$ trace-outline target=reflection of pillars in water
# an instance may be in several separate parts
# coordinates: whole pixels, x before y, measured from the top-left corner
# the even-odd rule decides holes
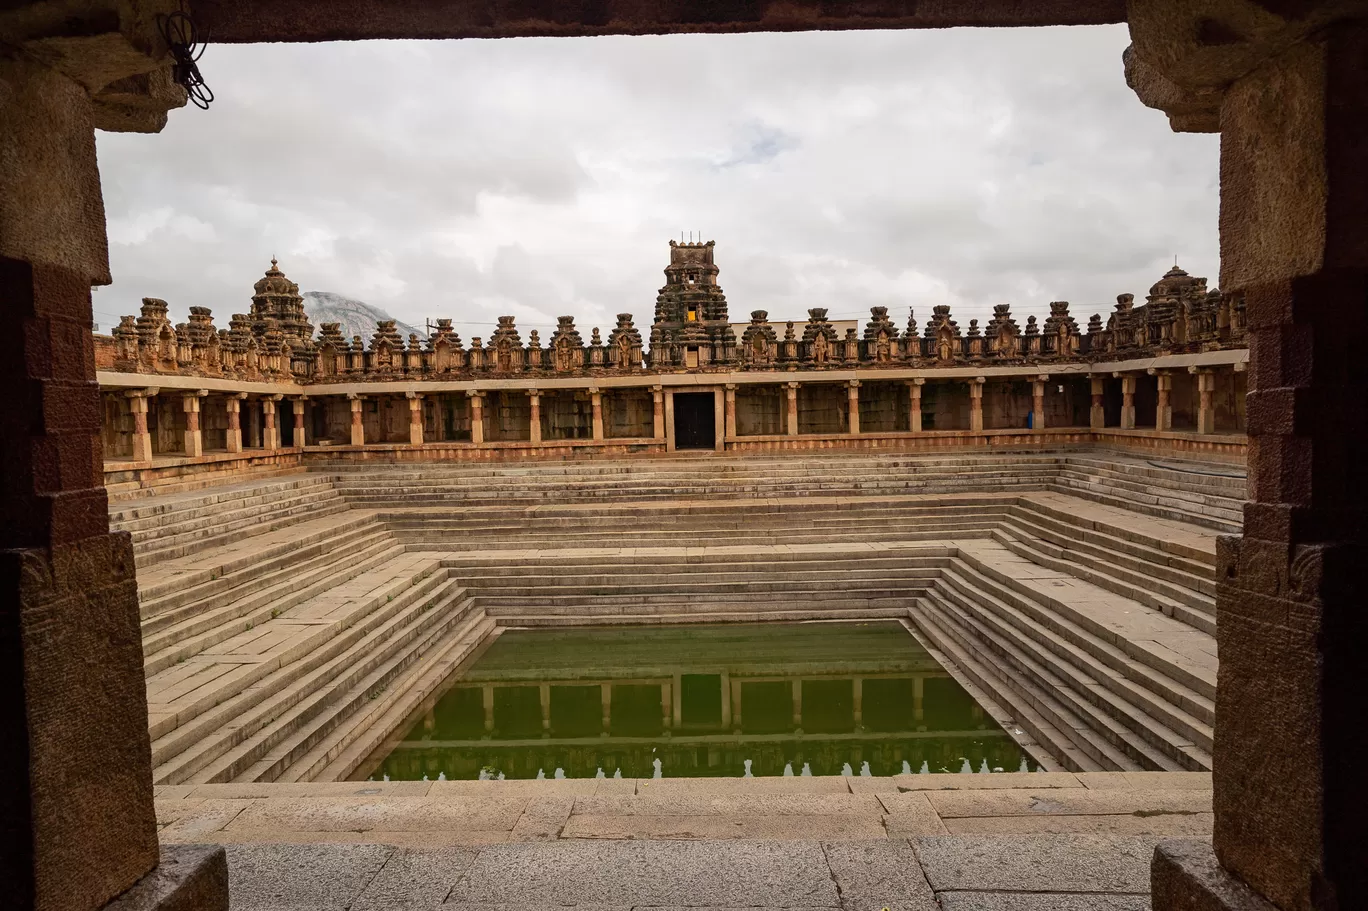
[[[543,732],[543,736],[550,736],[551,730],[551,696],[549,684],[544,683],[539,685],[539,697],[541,712]]]
[[[494,727],[494,687],[491,685],[486,685],[482,688],[484,719],[484,730],[487,735],[492,734]]]
[[[672,712],[673,728],[679,728],[682,722],[682,674],[676,674],[673,679],[672,694]]]
[[[795,679],[792,683],[792,710],[793,718],[792,722],[795,729],[801,731],[802,723],[802,685],[801,680]]]
[[[918,676],[913,678],[913,711],[914,721],[919,723],[924,720],[924,677]]]
[[[855,731],[863,730],[862,715],[862,678],[854,678],[852,682],[853,719]]]
[[[741,731],[743,723],[742,718],[742,685],[741,681],[733,679],[730,683],[731,715],[731,721],[733,729],[738,733]]]
[[[724,673],[719,675],[720,679],[720,700],[721,726],[724,730],[730,728],[732,715],[731,710],[730,685],[728,674]]]
[[[662,726],[667,733],[673,728],[674,714],[672,693],[673,687],[671,681],[667,681],[660,684],[661,696]]]
[[[608,736],[611,728],[611,712],[612,684],[605,683],[600,685],[601,695],[602,729],[602,736]]]

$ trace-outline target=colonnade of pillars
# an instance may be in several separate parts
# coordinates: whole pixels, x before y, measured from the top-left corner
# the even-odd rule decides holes
[[[211,394],[207,389],[179,391],[171,394],[155,387],[125,391],[133,421],[131,453],[129,457],[134,461],[150,461],[157,453],[153,443],[149,414],[153,402],[160,396],[178,395],[185,420],[179,431],[181,447],[175,455],[193,458],[205,455],[202,401]],[[279,403],[286,397],[280,393],[257,397],[261,410],[260,447],[249,447],[270,451],[287,446],[302,447],[306,444],[303,403],[304,397],[293,398],[292,425],[289,429],[280,426]],[[249,398],[248,393],[229,393],[222,399],[227,416],[222,451],[239,454],[245,447],[241,404]]]
[[[724,673],[720,677],[720,699],[718,720],[702,726],[740,731],[743,724],[743,684],[782,682],[791,686],[792,728],[800,732],[803,727],[803,680],[799,678],[736,678]],[[632,686],[659,685],[661,721],[663,730],[679,730],[685,726],[684,688],[681,674],[662,680],[617,681]],[[549,736],[552,729],[552,686],[571,686],[577,688],[597,685],[600,694],[601,728],[605,737],[612,730],[613,682],[590,683],[580,682],[561,684],[537,683],[542,732]],[[495,692],[501,685],[488,683],[480,685],[484,734],[489,737],[497,731]],[[910,676],[912,687],[912,722],[919,725],[925,718],[924,698],[927,674]],[[856,732],[863,729],[863,678],[855,677],[851,681],[853,725]],[[970,707],[971,716],[978,721],[983,717],[983,709],[974,702]],[[430,729],[435,725],[430,712],[425,724]],[[521,689],[529,684],[507,684]]]
[[[1089,428],[1174,430],[1174,372],[1151,369],[1154,410],[1153,424],[1137,427],[1137,391],[1142,373],[1090,374]],[[205,389],[170,392],[152,387],[125,391],[133,421],[132,461],[149,461],[156,453],[149,427],[149,404],[156,396],[179,395],[184,412],[182,455],[193,458],[205,454],[201,404],[210,393]],[[737,394],[742,384],[726,383],[709,387],[649,387],[652,399],[651,438],[675,448],[675,395],[704,393],[715,397],[715,448],[723,449],[725,441],[754,434],[738,432]],[[306,446],[305,403],[324,396],[290,396],[293,427],[280,427],[281,394],[253,396],[260,406],[259,448],[270,451],[287,446]],[[1188,428],[1204,435],[1217,432],[1216,377],[1214,370],[1193,368],[1192,403],[1185,419]],[[228,393],[225,398],[227,425],[222,451],[237,453],[244,451],[243,404],[249,393]],[[961,379],[968,392],[967,427],[961,411],[959,429],[975,433],[985,430],[984,391],[990,378],[980,376]],[[783,382],[782,413],[779,419],[780,435],[800,436],[800,381]],[[863,379],[845,381],[845,424],[836,434],[856,436],[868,431],[861,427],[860,402]],[[1034,430],[1046,429],[1049,374],[1031,375],[1031,400],[1028,426]],[[904,379],[907,399],[907,432],[922,433],[925,378]],[[486,443],[486,390],[464,391],[469,403],[470,443],[480,445]],[[408,408],[408,444],[421,446],[426,440],[423,405],[427,392],[403,392]],[[347,393],[350,415],[348,443],[355,446],[384,441],[368,439],[362,411],[370,393]],[[543,443],[542,396],[543,390],[501,390],[504,395],[521,393],[528,397],[530,426],[525,438],[533,444]],[[604,396],[619,390],[589,387],[591,440],[606,440]],[[1111,378],[1120,381],[1119,422],[1113,396],[1109,421],[1106,384]],[[447,438],[441,425],[435,431],[438,442]],[[1022,377],[1004,377],[1003,381],[1021,383]],[[438,423],[446,419],[439,408]]]

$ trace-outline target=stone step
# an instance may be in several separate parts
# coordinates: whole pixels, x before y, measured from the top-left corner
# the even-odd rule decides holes
[[[330,483],[316,483],[308,485],[291,485],[278,488],[256,488],[244,491],[242,496],[217,500],[206,498],[204,502],[160,510],[150,515],[117,519],[111,517],[111,527],[116,530],[127,531],[138,541],[161,534],[169,535],[197,527],[205,520],[226,520],[269,513],[273,508],[326,499],[336,499],[338,495]]]
[[[374,513],[367,510],[346,510],[335,514],[316,518],[253,535],[229,536],[229,540],[213,548],[138,568],[139,602],[154,602],[196,590],[201,586],[279,559],[287,558],[298,550],[356,530],[382,528]]]
[[[1163,506],[1141,500],[1127,494],[1118,495],[1114,488],[1100,484],[1062,478],[1056,480],[1051,489],[1073,496],[1081,496],[1103,504],[1206,528],[1211,528],[1224,533],[1238,533],[1241,527],[1241,514],[1237,511],[1218,511],[1217,516],[1175,506]]]
[[[255,536],[266,532],[288,527],[307,521],[344,512],[351,508],[345,501],[339,499],[291,511],[288,515],[266,519],[245,519],[238,522],[213,526],[203,534],[196,534],[170,544],[164,541],[151,541],[141,550],[135,546],[135,563],[138,569],[154,566],[160,562],[230,544],[244,536]]]
[[[219,667],[205,660],[201,669],[190,668],[177,680],[175,668],[160,680],[149,680],[153,765],[159,768],[158,783],[182,783],[219,755],[218,746],[227,749],[233,736],[249,737],[254,722],[275,717],[284,703],[306,697],[309,685],[293,686],[302,679],[317,682],[317,674],[346,667],[338,656],[350,655],[352,660],[388,636],[431,605],[461,590],[440,568],[427,562],[396,572],[392,566],[377,570],[371,580],[361,580],[358,591],[372,581],[378,584],[361,600],[348,600],[339,607],[319,603],[322,622],[298,624],[298,630],[282,629],[287,635],[257,661],[240,670],[215,676]],[[213,678],[201,684],[199,677]],[[225,649],[226,658],[235,653]]]
[[[1131,679],[1190,711],[1208,712],[1215,695],[1215,638],[1151,609],[1109,593],[1085,581],[1064,577],[1059,597],[1051,592],[1060,575],[1044,569],[1036,579],[1026,579],[1009,570],[998,545],[992,545],[997,554],[975,548],[975,542],[967,542],[956,557],[975,572],[977,593],[990,593],[1026,612],[1036,620]]]
[[[136,500],[116,502],[110,506],[111,523],[121,523],[160,515],[184,509],[192,509],[222,504],[282,491],[312,489],[332,489],[332,479],[328,476],[296,469],[287,476],[264,479],[253,479],[232,483],[212,482],[192,493],[173,493],[149,490],[145,496]]]
[[[1178,769],[1177,765],[1150,747],[1122,725],[1070,691],[1067,682],[1054,674],[1051,669],[1015,652],[996,641],[956,604],[934,592],[926,600],[939,611],[939,629],[943,636],[941,644],[951,641],[967,656],[981,665],[987,664],[996,670],[992,677],[984,675],[985,682],[1002,687],[1018,690],[1060,731],[1074,748],[1106,771],[1160,770]],[[990,690],[996,700],[1003,690]]]
[[[1132,508],[1141,506],[1203,516],[1209,519],[1238,522],[1242,515],[1243,501],[1228,498],[1194,494],[1162,486],[1129,482],[1118,478],[1073,472],[1067,469],[1060,472],[1054,483],[1059,486],[1096,491],[1104,495],[1129,502]]]
[[[1172,614],[1171,608],[1176,604],[1215,616],[1215,596],[1198,590],[1207,580],[1133,557],[1121,550],[1109,551],[1087,545],[1047,531],[1042,536],[1040,527],[1013,516],[1002,522],[992,537],[1019,551],[1030,551],[1028,558],[1040,565],[1072,572],[1079,569],[1088,573],[1083,577],[1108,590]]]
[[[1040,566],[1070,573],[1102,588],[1145,605],[1214,636],[1216,632],[1214,600],[1187,589],[1123,569],[1118,563],[1096,558],[1089,554],[1056,546],[1037,538],[1018,528],[1010,527],[993,533],[993,538],[1013,552]]]
[[[388,532],[375,521],[328,525],[326,533],[305,535],[288,543],[295,545],[269,557],[261,557],[229,571],[201,575],[198,580],[141,602],[140,609],[144,633],[154,631],[167,623],[168,615],[188,605],[241,597],[254,592],[270,584],[269,580],[280,573],[290,574],[309,564],[317,556],[333,555],[340,558],[350,552],[346,549],[364,540],[377,536],[389,536]]]
[[[1188,713],[1147,689],[1132,682],[1133,673],[1125,676],[1095,657],[1096,647],[1079,646],[1001,600],[979,588],[976,595],[965,594],[984,581],[959,567],[947,573],[946,583],[935,590],[936,595],[965,620],[961,625],[973,628],[975,641],[999,653],[1005,661],[1027,661],[1018,672],[1035,675],[1038,684],[1063,687],[1056,695],[1081,716],[1098,710],[1140,738],[1143,749],[1130,737],[1113,743],[1138,761],[1155,763],[1156,751],[1178,766],[1195,770],[1209,770],[1212,724]],[[1092,708],[1072,703],[1080,699]],[[1038,675],[1048,670],[1048,681]]]
[[[1072,500],[1065,506],[1062,498],[1031,495],[1020,498],[1004,515],[1016,523],[1027,523],[1040,538],[1099,554],[1115,554],[1165,572],[1171,581],[1180,582],[1195,590],[1214,595],[1215,587],[1213,576],[1216,534],[1196,532],[1191,526],[1173,524],[1172,530],[1153,521],[1139,528],[1134,514],[1099,506],[1084,512],[1078,509],[1078,500]]]
[[[231,733],[234,744],[194,775],[197,780],[212,783],[238,780],[271,781],[343,721],[382,696],[386,688],[453,630],[474,621],[470,599],[458,586],[448,586],[437,590],[428,600],[405,611],[320,669],[282,689],[273,699],[254,708],[255,722]]]
[[[380,532],[377,537],[345,556],[347,561],[341,569],[333,564],[331,553],[320,557],[295,572],[285,572],[265,588],[248,596],[220,603],[219,599],[210,599],[214,606],[196,610],[194,604],[176,611],[174,622],[144,634],[144,671],[148,679],[225,641],[287,614],[293,609],[362,574],[383,567],[404,551]]]
[[[601,626],[608,622],[614,626],[671,624],[675,625],[755,622],[759,620],[781,622],[797,622],[813,620],[836,620],[852,622],[875,619],[902,619],[907,617],[917,599],[877,602],[877,606],[858,602],[838,607],[826,600],[809,607],[781,606],[758,610],[754,602],[746,601],[710,604],[704,609],[689,603],[659,605],[648,611],[619,612],[608,609],[586,611],[582,608],[548,609],[541,605],[489,608],[481,598],[476,602],[502,625],[522,627],[556,627]]]
[[[1184,469],[1158,467],[1150,460],[1103,458],[1093,455],[1077,453],[1063,456],[1060,460],[1060,465],[1083,468],[1091,472],[1111,474],[1131,479],[1147,478],[1170,488],[1217,494],[1241,500],[1247,498],[1247,476],[1242,470],[1232,475],[1230,467],[1221,467],[1206,463],[1192,463]]]
[[[282,781],[339,780],[352,773],[377,745],[394,733],[417,706],[434,695],[460,665],[478,651],[496,627],[492,620],[473,608],[457,624],[424,642],[423,651],[410,652],[386,679],[388,667],[375,670],[353,690],[365,697],[364,701],[353,697],[351,711],[330,714],[275,748],[239,776],[239,781]],[[342,765],[325,775],[325,768]],[[369,697],[379,689],[377,698]]]
[[[940,664],[960,679],[969,681],[1000,705],[1014,723],[1027,733],[1048,755],[1035,757],[1041,762],[1054,762],[1067,771],[1139,770],[1140,766],[1101,738],[1091,735],[1085,721],[1074,714],[1056,698],[1052,688],[1037,686],[1033,681],[1008,677],[1006,670],[996,656],[985,653],[981,645],[966,638],[947,605],[936,592],[930,592],[920,603],[911,618],[916,634]]]

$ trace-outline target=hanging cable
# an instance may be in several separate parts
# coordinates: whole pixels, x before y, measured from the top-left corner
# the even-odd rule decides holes
[[[202,78],[197,63],[204,51],[208,37],[207,32],[202,41],[196,21],[186,12],[183,0],[178,10],[168,15],[159,15],[157,19],[160,30],[173,58],[172,79],[186,90],[189,100],[199,108],[207,110],[214,99],[214,95]]]

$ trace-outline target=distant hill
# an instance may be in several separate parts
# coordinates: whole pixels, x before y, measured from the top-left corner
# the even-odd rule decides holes
[[[323,291],[303,292],[304,305],[307,315],[317,331],[322,322],[339,322],[341,335],[349,339],[358,334],[368,346],[375,333],[380,320],[396,319],[378,308],[357,300],[347,298],[336,293]],[[396,321],[397,332],[406,340],[410,334],[415,334],[424,339],[426,334],[421,328],[412,326],[401,321]]]

